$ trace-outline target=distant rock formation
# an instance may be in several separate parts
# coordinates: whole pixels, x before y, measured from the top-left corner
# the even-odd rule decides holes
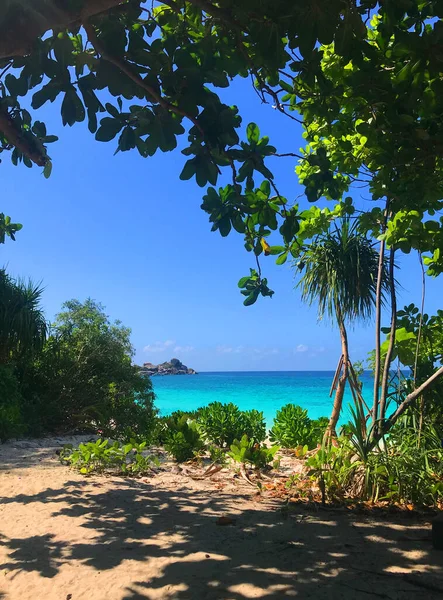
[[[194,375],[198,373],[195,370],[184,365],[180,360],[176,358],[172,358],[171,360],[157,365],[148,362],[143,364],[143,367],[141,367],[141,373],[151,376],[158,375]]]

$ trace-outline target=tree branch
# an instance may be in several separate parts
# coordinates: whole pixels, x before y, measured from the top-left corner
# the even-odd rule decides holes
[[[54,0],[50,2],[46,0],[36,0],[24,3],[17,0],[11,0],[5,16],[0,25],[0,59],[8,58],[16,56],[23,56],[29,54],[34,42],[48,30],[57,29],[64,29],[80,25],[91,17],[107,11],[119,5],[126,4],[128,0],[84,0],[82,11],[76,12],[67,10],[64,0]]]
[[[48,160],[48,157],[44,154],[38,151],[32,143],[28,140],[26,138],[21,130],[17,128],[7,112],[0,108],[0,133],[2,133],[10,145],[15,147],[24,155],[37,165],[43,167]]]
[[[420,386],[408,395],[393,414],[385,423],[383,427],[383,434],[387,432],[396,422],[400,417],[413,402],[431,385],[443,375],[443,366],[442,366],[430,377]]]
[[[105,60],[111,63],[115,66],[123,73],[146,92],[152,100],[159,104],[164,109],[189,119],[199,131],[204,139],[204,131],[196,119],[175,105],[171,104],[166,100],[151,86],[143,80],[139,74],[133,71],[128,63],[124,60],[111,55],[101,43],[98,38],[94,28],[90,23],[84,23],[83,25],[89,41],[97,52]]]

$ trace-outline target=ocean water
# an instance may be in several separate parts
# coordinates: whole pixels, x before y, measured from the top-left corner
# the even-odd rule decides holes
[[[330,416],[333,398],[328,397],[334,373],[330,371],[294,371],[292,372],[206,372],[193,376],[156,376],[152,378],[157,405],[161,415],[166,415],[176,410],[193,410],[215,401],[236,403],[242,410],[256,409],[263,411],[268,427],[272,426],[273,419],[277,410],[287,403],[297,404],[307,409],[310,417]],[[372,389],[372,381],[370,372],[365,372],[362,377],[363,385],[363,395],[370,398]],[[341,422],[348,420],[348,406],[352,401],[351,391],[347,388],[345,395]]]

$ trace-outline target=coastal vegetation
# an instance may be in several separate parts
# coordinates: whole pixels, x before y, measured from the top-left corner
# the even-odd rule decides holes
[[[3,360],[0,365],[0,388],[2,392],[0,408],[0,440],[25,435],[59,434],[80,431],[100,432],[118,437],[147,439],[153,427],[155,417],[154,398],[150,379],[140,375],[138,367],[132,364],[133,349],[130,340],[130,330],[118,322],[110,322],[101,305],[89,299],[83,303],[77,300],[66,302],[52,324],[47,324],[40,305],[42,291],[41,287],[13,279],[2,271],[0,313],[0,336]]]
[[[243,236],[253,267],[238,283],[245,307],[274,294],[266,275],[267,261],[296,262],[303,298],[336,320],[342,344],[333,409],[322,443],[318,432],[326,423],[313,423],[302,410],[286,407],[279,412],[270,436],[285,448],[303,448],[309,470],[303,483],[316,481],[323,501],[349,497],[431,505],[442,503],[443,312],[427,316],[424,304],[426,277],[439,277],[443,269],[443,176],[442,11],[438,0],[315,2],[284,0],[257,3],[195,0],[154,2],[150,10],[140,1],[110,0],[76,0],[59,12],[44,0],[37,0],[25,15],[22,1],[12,0],[0,8],[0,150],[16,165],[39,166],[47,179],[53,170],[48,144],[58,141],[37,118],[38,110],[49,102],[60,111],[63,126],[86,121],[97,142],[115,142],[117,152],[137,151],[144,158],[181,147],[185,158],[181,177],[205,188],[202,204],[214,231],[225,237],[235,232]],[[41,287],[14,280],[1,272],[0,345],[1,436],[82,430],[124,440],[160,441],[179,462],[201,456],[204,450],[262,467],[275,452],[266,445],[262,414],[215,402],[194,415],[174,415],[159,421],[156,417],[150,380],[133,365],[129,331],[118,323],[111,323],[99,304],[70,301],[49,328],[40,309]],[[292,148],[290,134],[285,148],[276,148],[255,122],[243,122],[237,107],[223,102],[223,91],[236,78],[250,78],[259,101],[279,111],[284,127],[294,121],[302,125],[305,148]],[[336,436],[344,392],[352,371],[346,326],[358,318],[370,319],[374,327],[373,394],[367,407],[359,393],[358,375],[352,375],[354,397],[353,420]],[[398,309],[396,282],[401,256],[417,253],[422,267],[421,304]],[[272,169],[276,160],[290,160],[310,207],[282,195]],[[22,226],[0,213],[0,244],[16,237]],[[88,470],[93,452],[81,449],[68,460]],[[122,449],[105,443],[102,462]],[[371,203],[360,203],[356,191],[362,187]],[[383,303],[389,312],[388,324],[383,324]]]
[[[335,321],[339,330],[341,342],[341,355],[336,375],[336,391],[331,416],[325,432],[326,437],[336,436],[336,429],[343,405],[343,398],[352,365],[350,361],[347,326],[358,320],[369,320],[375,311],[378,276],[380,276],[382,291],[390,287],[386,268],[379,273],[379,255],[372,240],[360,230],[358,221],[351,222],[349,215],[337,224],[336,220],[328,231],[317,236],[314,243],[310,244],[302,255],[296,266],[303,273],[298,284],[302,298],[306,303],[318,305],[318,316],[320,320],[326,315]]]

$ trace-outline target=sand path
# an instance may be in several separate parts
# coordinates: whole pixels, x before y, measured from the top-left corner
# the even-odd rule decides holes
[[[137,600],[172,599],[189,600],[225,600],[298,598],[327,599],[384,598],[389,600],[443,598],[443,553],[431,549],[429,523],[399,516],[375,519],[340,511],[321,510],[317,512],[298,506],[287,515],[271,500],[255,501],[253,488],[222,474],[206,481],[194,481],[182,475],[165,472],[148,479],[134,480],[112,477],[82,477],[58,463],[54,450],[62,440],[11,442],[0,447],[0,600]],[[218,526],[216,518],[226,514],[236,519],[234,526]]]

